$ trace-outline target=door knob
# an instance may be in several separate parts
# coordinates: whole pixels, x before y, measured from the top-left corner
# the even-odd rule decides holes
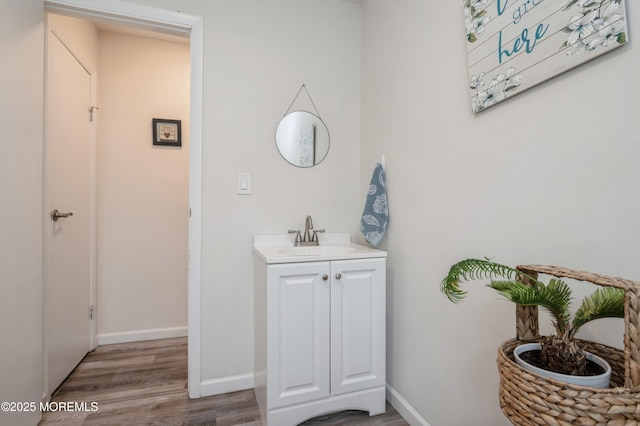
[[[326,281],[328,280],[328,276],[327,274],[323,274],[322,277],[323,280]]]
[[[336,279],[340,280],[342,276],[341,273],[337,273],[335,277]]]
[[[54,222],[58,221],[59,218],[66,218],[74,215],[73,214],[72,212],[62,213],[60,212],[56,209],[54,209],[51,213],[51,217]]]

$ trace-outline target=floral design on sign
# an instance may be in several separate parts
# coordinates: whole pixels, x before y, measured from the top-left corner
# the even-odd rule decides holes
[[[508,93],[517,90],[521,83],[522,76],[516,75],[516,71],[514,67],[510,67],[505,74],[499,74],[493,77],[488,85],[484,81],[485,72],[472,76],[470,84],[470,88],[476,90],[476,94],[472,100],[472,111],[477,112],[505,99]]]
[[[464,5],[465,23],[467,40],[470,42],[474,42],[484,33],[485,25],[489,22],[490,17],[484,8],[488,1],[489,0],[464,0]]]
[[[575,6],[582,9],[579,14],[571,17],[570,22],[564,30],[569,35],[560,48],[568,48],[567,55],[575,56],[600,47],[606,47],[614,43],[625,44],[626,36],[624,16],[618,13],[621,0],[613,0],[609,2],[602,0],[569,0],[562,4],[564,11]]]

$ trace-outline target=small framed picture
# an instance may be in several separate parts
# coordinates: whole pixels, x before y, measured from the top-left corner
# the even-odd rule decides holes
[[[154,118],[152,121],[153,133],[153,145],[181,147],[181,120],[161,119]]]

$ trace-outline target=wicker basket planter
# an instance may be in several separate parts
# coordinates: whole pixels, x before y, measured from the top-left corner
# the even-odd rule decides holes
[[[540,341],[537,307],[516,307],[516,338],[504,342],[498,349],[497,361],[500,378],[499,398],[502,411],[514,425],[607,425],[611,426],[626,425],[640,425],[640,354],[638,350],[639,330],[639,305],[640,283],[633,281],[552,266],[529,265],[516,268],[535,278],[538,273],[589,282],[598,285],[625,289],[625,319],[624,350],[580,339],[586,350],[605,359],[612,367],[610,389],[599,389],[568,384],[531,373],[516,364],[513,357],[513,350],[519,344]]]

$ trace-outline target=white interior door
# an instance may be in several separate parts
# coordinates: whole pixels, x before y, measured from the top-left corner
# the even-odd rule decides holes
[[[49,30],[48,37],[47,103],[46,107],[47,131],[45,146],[45,203],[47,214],[57,210],[64,215],[70,215],[56,220],[51,216],[45,219],[45,257],[46,273],[45,296],[45,340],[48,353],[45,369],[48,383],[46,389],[50,395],[91,349],[91,321],[89,316],[91,281],[91,210],[90,206],[91,184],[91,126],[89,110],[91,103],[91,76],[55,34]]]

